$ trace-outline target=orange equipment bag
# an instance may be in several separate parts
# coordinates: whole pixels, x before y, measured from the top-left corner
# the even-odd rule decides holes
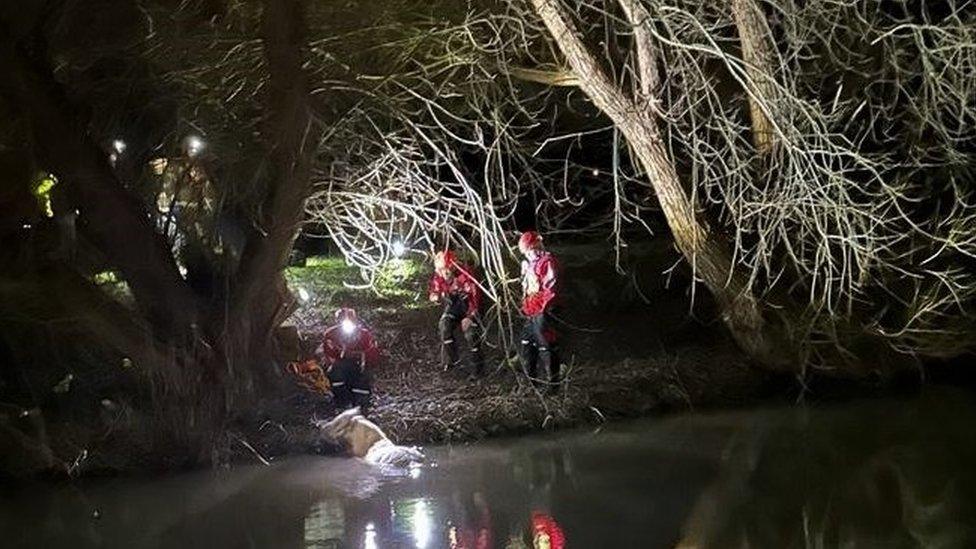
[[[331,386],[329,381],[322,368],[315,359],[311,359],[301,362],[293,362],[288,364],[286,369],[296,377],[298,384],[310,391],[321,394],[327,394],[331,392]]]

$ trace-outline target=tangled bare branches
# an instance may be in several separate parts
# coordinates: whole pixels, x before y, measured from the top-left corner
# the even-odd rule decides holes
[[[515,228],[513,218],[520,198],[531,188],[548,194],[547,175],[540,172],[529,151],[550,91],[529,97],[511,83],[507,65],[497,63],[522,33],[509,31],[524,24],[516,18],[467,14],[459,22],[426,21],[385,30],[394,36],[374,47],[390,62],[385,75],[360,75],[344,89],[357,97],[354,106],[333,126],[329,139],[321,144],[316,188],[307,205],[311,233],[320,228],[336,243],[348,261],[362,269],[369,283],[392,256],[406,250],[423,253],[450,247],[469,252],[483,272],[483,289],[490,300],[501,305],[495,317],[504,334],[511,335],[511,304],[516,298],[507,264],[511,258],[510,231]],[[335,40],[322,39],[317,46],[325,48]]]
[[[801,304],[795,328],[801,340],[838,339],[839,324],[886,338],[905,353],[952,354],[973,344],[967,310],[976,300],[976,286],[969,275],[976,250],[976,199],[972,195],[976,82],[976,16],[971,2],[953,1],[934,6],[846,0],[771,0],[712,2],[681,0],[643,0],[637,4],[649,15],[632,23],[617,0],[564,1],[593,51],[598,51],[615,85],[627,90],[652,82],[648,107],[659,122],[670,159],[701,213],[732,242],[734,270],[746,274],[750,290],[770,301]],[[608,125],[577,90],[578,76],[567,70],[552,38],[525,1],[507,0],[429,5],[405,0],[372,3],[363,14],[334,6],[313,13],[310,63],[316,117],[328,129],[313,164],[314,193],[308,203],[309,229],[329,236],[370,281],[401,243],[418,252],[454,245],[479,259],[487,296],[503,305],[511,298],[506,231],[516,228],[515,212],[529,207],[542,227],[552,231],[600,231],[623,247],[636,230],[650,230],[651,186],[617,128]],[[196,61],[172,70],[172,80],[196,86],[188,116],[217,128],[261,120],[258,100],[266,72],[245,2],[218,28],[200,34]],[[240,161],[228,184],[236,189],[221,203],[228,207],[250,192],[263,167],[231,133],[216,131]],[[651,36],[657,58],[655,78],[643,78],[633,37],[637,28]],[[755,116],[767,120],[771,143],[757,148]],[[745,31],[762,45],[760,54],[747,48]],[[606,163],[587,160],[595,148]]]
[[[972,343],[956,323],[976,294],[960,263],[973,258],[976,215],[972,207],[970,175],[976,74],[972,13],[966,4],[950,4],[945,13],[895,13],[878,3],[826,0],[815,2],[772,1],[760,4],[770,23],[758,27],[759,37],[772,45],[761,68],[745,60],[733,4],[652,0],[641,2],[650,17],[637,23],[652,35],[661,59],[652,108],[666,128],[670,153],[697,202],[732,236],[736,268],[747,272],[754,290],[771,295],[786,293],[804,305],[803,338],[837,330],[824,324],[842,317],[892,339],[897,348],[911,352],[954,353]],[[398,235],[425,235],[427,249],[455,241],[483,259],[493,299],[504,297],[504,229],[509,227],[519,196],[540,191],[548,197],[536,213],[556,230],[581,228],[566,212],[580,209],[582,169],[569,160],[574,148],[564,147],[565,166],[552,165],[535,154],[554,143],[573,143],[601,127],[567,130],[541,124],[547,102],[566,101],[570,108],[584,108],[558,86],[573,85],[544,31],[520,2],[505,2],[445,25],[429,21],[404,31],[401,39],[377,46],[404,52],[378,86],[357,88],[368,96],[338,139],[354,152],[326,172],[310,210],[356,263],[373,270],[384,260]],[[596,170],[608,209],[597,226],[609,228],[620,247],[627,226],[647,227],[646,184],[612,128],[611,165]],[[581,2],[574,11],[585,33],[600,43],[614,78],[621,86],[636,85],[638,68],[628,40],[634,30],[615,2]],[[750,135],[747,101],[768,118],[774,146],[760,156]],[[894,298],[898,313],[884,303]],[[548,85],[541,89],[519,79]]]
[[[776,47],[760,67],[746,61],[742,24],[733,14],[737,4],[649,0],[641,3],[649,15],[635,25],[651,35],[662,59],[653,109],[667,129],[671,155],[700,205],[733,237],[736,268],[748,272],[753,289],[772,297],[785,291],[806,309],[799,318],[800,341],[808,343],[826,334],[837,343],[837,324],[849,322],[890,338],[894,347],[907,352],[954,354],[973,344],[971,323],[965,320],[976,293],[964,265],[971,264],[976,223],[971,173],[974,138],[971,128],[974,111],[973,8],[966,3],[950,3],[937,15],[922,7],[920,13],[894,13],[879,2],[820,1],[814,2],[769,1],[761,5],[771,23],[750,30]],[[581,2],[577,13],[584,32],[619,38],[603,40],[607,59],[620,83],[637,82],[638,67],[629,42],[619,40],[636,32],[613,2]],[[750,138],[747,102],[769,120],[775,145],[764,155]]]

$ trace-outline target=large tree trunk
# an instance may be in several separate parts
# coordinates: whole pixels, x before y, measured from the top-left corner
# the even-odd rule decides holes
[[[231,307],[228,315],[218,314],[220,325],[216,329],[228,360],[246,360],[248,371],[239,371],[240,381],[250,385],[254,373],[261,382],[273,382],[274,377],[269,375],[273,331],[286,315],[293,301],[284,283],[282,273],[301,224],[305,203],[311,188],[311,165],[317,141],[313,128],[307,77],[303,68],[307,50],[303,5],[300,0],[265,0],[262,26],[265,57],[269,68],[268,111],[265,139],[272,147],[269,158],[270,177],[254,231],[245,245],[231,291]],[[241,390],[248,392],[253,388],[245,385]]]
[[[776,97],[776,88],[773,81],[776,65],[771,32],[761,8],[756,0],[731,0],[731,11],[739,36],[743,59],[746,64],[746,71],[753,86],[749,93],[750,115],[753,143],[760,155],[765,156],[772,150],[776,141],[773,124],[768,110],[772,105],[768,103],[764,106],[757,98],[770,102]]]
[[[745,277],[734,271],[728,245],[700,218],[669,157],[661,137],[661,132],[652,108],[658,76],[653,43],[649,33],[641,27],[647,20],[648,14],[637,0],[620,0],[621,6],[635,28],[640,76],[640,96],[636,102],[614,84],[584,43],[572,20],[557,0],[530,0],[571,67],[578,74],[580,86],[598,108],[608,116],[623,134],[649,177],[678,247],[721,306],[723,319],[738,344],[749,354],[766,365],[779,367],[778,350],[769,334],[760,308]]]
[[[271,356],[273,328],[283,319],[292,300],[281,277],[310,192],[311,163],[318,139],[313,134],[307,80],[302,66],[307,61],[302,1],[298,0],[265,0],[262,31],[269,77],[266,126],[262,135],[269,148],[269,177],[264,195],[253,206],[257,216],[235,272],[228,272],[227,289],[217,295],[198,296],[180,275],[171,249],[153,225],[148,209],[122,185],[105,152],[89,133],[88,121],[78,115],[85,109],[71,103],[48,62],[39,23],[31,37],[14,40],[0,22],[0,70],[7,76],[0,80],[0,91],[13,105],[22,106],[33,128],[35,159],[59,177],[59,189],[67,190],[72,208],[80,208],[80,229],[124,277],[153,330],[138,331],[129,311],[122,307],[107,307],[83,318],[94,334],[149,373],[154,431],[164,443],[180,445],[197,454],[198,462],[206,462],[221,443],[226,421],[261,394],[254,381],[276,382]],[[69,297],[97,298],[101,293],[77,277],[70,277]],[[109,329],[113,320],[124,330]]]
[[[0,70],[5,75],[0,81],[0,91],[15,105],[22,105],[31,124],[34,148],[44,167],[55,174],[80,214],[77,221],[80,231],[106,256],[113,267],[119,270],[131,289],[140,307],[146,314],[161,339],[180,338],[195,321],[200,311],[200,304],[181,276],[164,238],[155,231],[147,209],[123,187],[109,163],[107,154],[92,140],[86,121],[78,118],[42,51],[29,52],[25,45],[0,39]]]

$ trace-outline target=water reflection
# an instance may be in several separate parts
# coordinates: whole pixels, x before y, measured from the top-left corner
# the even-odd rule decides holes
[[[475,491],[467,502],[458,492],[454,492],[453,503],[453,511],[448,532],[448,546],[452,549],[482,549],[493,547],[493,533],[492,516],[485,497],[480,491]]]
[[[432,518],[432,512],[427,501],[421,497],[402,500],[394,505],[394,528],[410,532],[414,541],[414,546],[420,549],[424,549],[428,547],[434,535],[434,526]]]
[[[488,549],[501,546],[528,549],[563,549],[566,545],[566,534],[552,512],[553,497],[563,482],[568,482],[570,456],[559,446],[534,447],[512,451],[503,469],[510,469],[514,463],[518,463],[517,474],[505,475],[479,460],[472,463],[476,468],[468,471],[468,456],[455,454],[455,473],[460,467],[462,480],[452,475],[431,474],[434,470],[411,470],[394,477],[386,477],[377,494],[365,495],[357,490],[349,490],[344,497],[328,497],[312,504],[305,518],[305,548],[334,547],[415,547],[419,549],[446,547],[453,549]],[[499,502],[497,513],[489,502]],[[344,487],[349,479],[335,483]],[[415,482],[425,477],[426,483]]]
[[[317,502],[313,505],[308,515],[304,519],[304,545],[305,549],[322,548],[338,548],[345,537],[345,515],[341,501],[337,498],[331,498]]]
[[[976,419],[976,403],[970,395],[939,394],[909,402],[872,402],[820,410],[788,409],[696,415],[610,426],[599,432],[577,432],[427,450],[438,465],[390,472],[350,459],[314,457],[290,460],[271,467],[241,468],[217,474],[203,472],[148,481],[136,480],[89,483],[65,489],[46,487],[0,493],[0,527],[4,547],[99,547],[203,549],[218,547],[392,548],[397,547],[476,549],[495,547],[518,549],[613,547],[916,547],[976,547],[976,440],[970,435]]]
[[[702,493],[686,523],[680,547],[976,547],[976,444],[968,431],[974,418],[970,403],[954,395],[948,399],[906,403],[895,407],[887,403],[862,404],[844,409],[797,414],[749,422],[729,443],[720,476]]]
[[[565,536],[562,529],[558,523],[553,517],[541,512],[534,512],[531,518],[533,547],[536,549],[563,549],[565,546]]]
[[[374,523],[367,523],[364,534],[363,549],[377,549],[376,537],[377,537]]]

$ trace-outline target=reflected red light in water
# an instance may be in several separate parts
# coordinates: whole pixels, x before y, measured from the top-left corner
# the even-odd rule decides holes
[[[561,528],[555,519],[549,515],[541,512],[536,511],[532,513],[531,521],[532,527],[532,536],[534,549],[565,549],[565,536]]]

